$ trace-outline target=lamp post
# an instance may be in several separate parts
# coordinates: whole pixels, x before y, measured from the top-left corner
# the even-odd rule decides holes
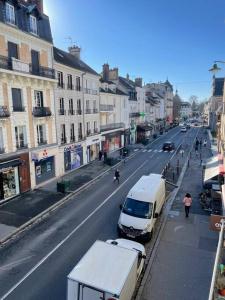
[[[220,67],[218,67],[217,63],[220,63],[225,64],[225,61],[223,61],[217,60],[219,61],[214,61],[214,63],[212,67],[212,68],[209,69],[209,72],[212,72],[214,75],[218,72],[222,70]]]

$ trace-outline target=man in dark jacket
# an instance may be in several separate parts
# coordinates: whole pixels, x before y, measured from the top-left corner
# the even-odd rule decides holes
[[[116,169],[114,176],[114,182],[117,181],[119,185],[119,180],[120,174],[118,169]]]

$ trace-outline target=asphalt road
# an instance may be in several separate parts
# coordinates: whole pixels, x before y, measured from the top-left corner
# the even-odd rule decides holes
[[[48,299],[61,300],[66,299],[67,282],[66,278],[69,273],[83,255],[93,243],[97,239],[104,240],[117,237],[116,227],[118,219],[120,213],[119,206],[124,200],[129,190],[137,181],[142,175],[153,173],[161,173],[168,160],[176,153],[161,152],[163,142],[169,140],[174,141],[177,147],[180,143],[186,144],[193,142],[197,132],[198,128],[192,128],[185,134],[180,132],[180,128],[175,128],[149,146],[146,152],[139,150],[136,155],[120,167],[121,181],[119,185],[113,182],[114,171],[110,171],[88,188],[77,195],[71,200],[45,220],[26,232],[9,245],[0,250],[0,298],[20,300],[25,299],[39,300]]]

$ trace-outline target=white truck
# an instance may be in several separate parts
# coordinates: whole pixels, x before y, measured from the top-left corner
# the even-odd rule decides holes
[[[143,246],[138,243],[130,241],[126,241],[122,238],[117,240],[109,240],[106,242],[100,241],[96,241],[83,257],[81,259],[68,276],[67,300],[131,300],[133,294],[137,283],[137,280],[143,268],[143,261],[145,257],[145,251]]]
[[[130,190],[124,203],[121,207],[121,212],[118,223],[118,232],[119,236],[147,241],[151,239],[152,234],[155,222],[160,213],[165,202],[166,196],[165,179],[162,178],[162,175],[158,174],[151,174],[147,176],[142,176],[136,184]]]

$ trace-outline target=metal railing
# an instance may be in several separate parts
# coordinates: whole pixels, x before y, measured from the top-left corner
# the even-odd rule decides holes
[[[114,110],[114,105],[100,104],[100,111],[103,112],[108,112],[106,111],[110,112]]]
[[[17,150],[26,149],[28,148],[28,144],[21,141],[20,143],[16,143],[16,146]]]
[[[86,109],[85,112],[85,114],[92,114],[92,110],[90,109]]]
[[[70,138],[70,142],[75,142],[76,138],[75,140],[75,136],[71,136]]]
[[[87,136],[90,136],[91,134],[91,130],[87,130],[86,133]]]
[[[74,85],[71,84],[67,84],[67,89],[70,90],[74,90]]]
[[[16,106],[13,107],[13,112],[25,112],[25,107],[23,106],[14,107]]]
[[[110,123],[112,124],[108,124],[102,125],[100,126],[100,130],[101,132],[115,129],[124,128],[125,126],[125,124],[123,123]]]
[[[0,106],[0,118],[6,118],[10,117],[10,113],[7,106]]]
[[[71,109],[69,109],[68,112],[69,115],[75,115],[75,110]]]
[[[61,82],[58,82],[57,85],[58,88],[65,89],[65,83]]]
[[[94,114],[98,113],[98,109],[96,108],[94,108],[93,111]]]
[[[65,115],[66,113],[65,109],[59,109],[58,111],[59,115]]]
[[[61,138],[61,144],[66,144],[67,142],[67,141],[66,137],[62,137],[64,138]]]
[[[51,111],[49,107],[34,107],[33,110],[33,116],[36,117],[48,117],[52,115]]]
[[[39,146],[44,145],[46,145],[48,143],[47,140],[41,139],[39,141],[38,139],[38,144]]]

